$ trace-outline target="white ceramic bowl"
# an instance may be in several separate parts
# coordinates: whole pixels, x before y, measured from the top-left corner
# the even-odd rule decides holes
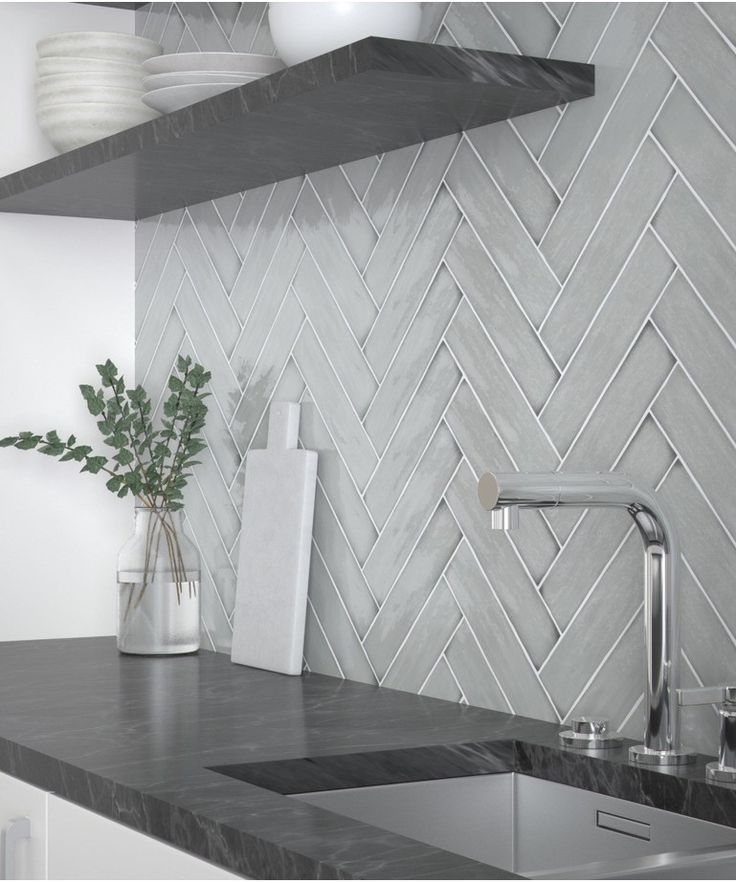
[[[148,59],[143,65],[146,74],[158,74],[176,72],[215,71],[239,72],[263,76],[283,69],[284,63],[277,57],[248,53],[222,52],[188,52],[186,53],[173,53]]]
[[[37,44],[37,53],[39,58],[67,56],[123,61],[131,63],[140,63],[147,59],[161,54],[162,48],[159,44],[146,38],[126,34],[105,32],[91,32],[75,32],[55,34],[39,40]]]
[[[416,41],[421,25],[421,4],[417,2],[371,2],[359,0],[359,2],[283,2],[269,3],[268,17],[271,34],[278,53],[287,65],[293,65],[369,36],[374,36]]]
[[[41,129],[59,151],[65,152],[158,117],[158,113],[138,102],[131,105],[117,105],[86,103],[60,104],[37,109],[36,115]]]
[[[163,113],[169,113],[182,108],[230,90],[236,88],[238,84],[220,82],[196,85],[190,85],[172,86],[153,90],[144,94],[142,100],[146,105]]]
[[[119,75],[126,78],[134,76],[139,78],[143,77],[144,73],[140,62],[128,62],[89,58],[51,56],[37,59],[36,64],[38,77],[92,73],[110,75]]]
[[[144,93],[142,89],[131,89],[108,86],[82,85],[58,86],[54,84],[37,86],[36,106],[39,108],[57,104],[80,103],[94,103],[116,105],[120,104],[127,105],[140,101]]]
[[[64,89],[72,87],[84,88],[91,87],[104,87],[130,89],[138,91],[144,91],[143,78],[139,76],[122,76],[118,74],[100,73],[74,73],[70,74],[62,74],[39,77],[36,82],[36,92],[37,96],[53,90]]]

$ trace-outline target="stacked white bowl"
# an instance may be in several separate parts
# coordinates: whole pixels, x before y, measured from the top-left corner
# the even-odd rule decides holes
[[[126,34],[99,32],[56,33],[37,42],[36,116],[41,129],[58,150],[67,151],[155,118],[160,115],[143,103],[143,61],[161,53],[161,45],[151,40]]]
[[[277,57],[247,53],[225,52],[188,52],[163,55],[148,59],[143,65],[147,75],[143,82],[146,91],[142,99],[149,107],[164,113],[168,113],[229,90],[282,69],[285,65]]]

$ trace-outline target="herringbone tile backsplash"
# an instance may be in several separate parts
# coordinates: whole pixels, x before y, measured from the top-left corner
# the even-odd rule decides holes
[[[186,514],[203,556],[203,625],[210,645],[224,651],[230,644],[245,453],[265,443],[267,407],[273,398],[302,401],[301,443],[320,455],[305,658],[311,670],[557,721],[575,713],[605,713],[630,736],[643,731],[642,546],[627,515],[607,512],[531,514],[512,535],[492,532],[476,500],[475,481],[482,470],[624,470],[655,487],[674,510],[682,542],[683,678],[686,684],[731,682],[736,675],[736,169],[734,104],[736,3],[427,3],[424,40],[590,62],[597,65],[597,97],[149,219],[137,225],[137,379],[159,395],[178,352],[191,353],[213,371],[208,452],[189,491]],[[139,31],[163,42],[166,51],[200,49],[272,52],[263,3],[160,3],[139,12]],[[715,713],[709,708],[683,714],[687,739],[712,754],[716,743]]]

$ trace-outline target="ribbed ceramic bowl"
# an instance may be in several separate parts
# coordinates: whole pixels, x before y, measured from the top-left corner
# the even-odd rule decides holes
[[[53,105],[37,109],[36,115],[41,129],[59,151],[65,152],[158,117],[160,113],[145,106],[140,101],[129,105],[115,105],[95,103],[70,103]]]
[[[80,74],[93,74],[118,75],[124,78],[135,77],[142,78],[144,73],[140,62],[113,61],[107,59],[50,56],[51,57],[38,58],[36,64],[38,77]]]
[[[55,34],[41,39],[37,44],[37,53],[39,58],[66,56],[121,61],[132,63],[141,63],[147,59],[161,54],[162,50],[160,44],[146,38],[126,34],[105,32],[91,32],[75,32]]]
[[[134,91],[138,93],[145,91],[141,77],[123,78],[117,75],[99,74],[69,74],[64,75],[41,77],[36,82],[36,95],[38,99],[71,89],[80,90],[119,90]],[[103,98],[88,99],[97,101],[106,99]]]
[[[197,71],[242,73],[263,76],[282,70],[285,64],[277,57],[248,53],[222,52],[189,52],[187,53],[175,53],[149,58],[143,65],[145,72],[150,75],[177,72],[192,72]]]

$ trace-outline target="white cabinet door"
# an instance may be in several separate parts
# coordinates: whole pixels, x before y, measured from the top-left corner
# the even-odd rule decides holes
[[[0,880],[7,873],[9,879],[46,879],[46,792],[8,775],[0,772]],[[25,818],[30,821],[30,838],[16,839],[15,834],[22,831],[22,825],[17,822]]]
[[[50,794],[48,805],[48,879],[244,879],[191,854]]]

